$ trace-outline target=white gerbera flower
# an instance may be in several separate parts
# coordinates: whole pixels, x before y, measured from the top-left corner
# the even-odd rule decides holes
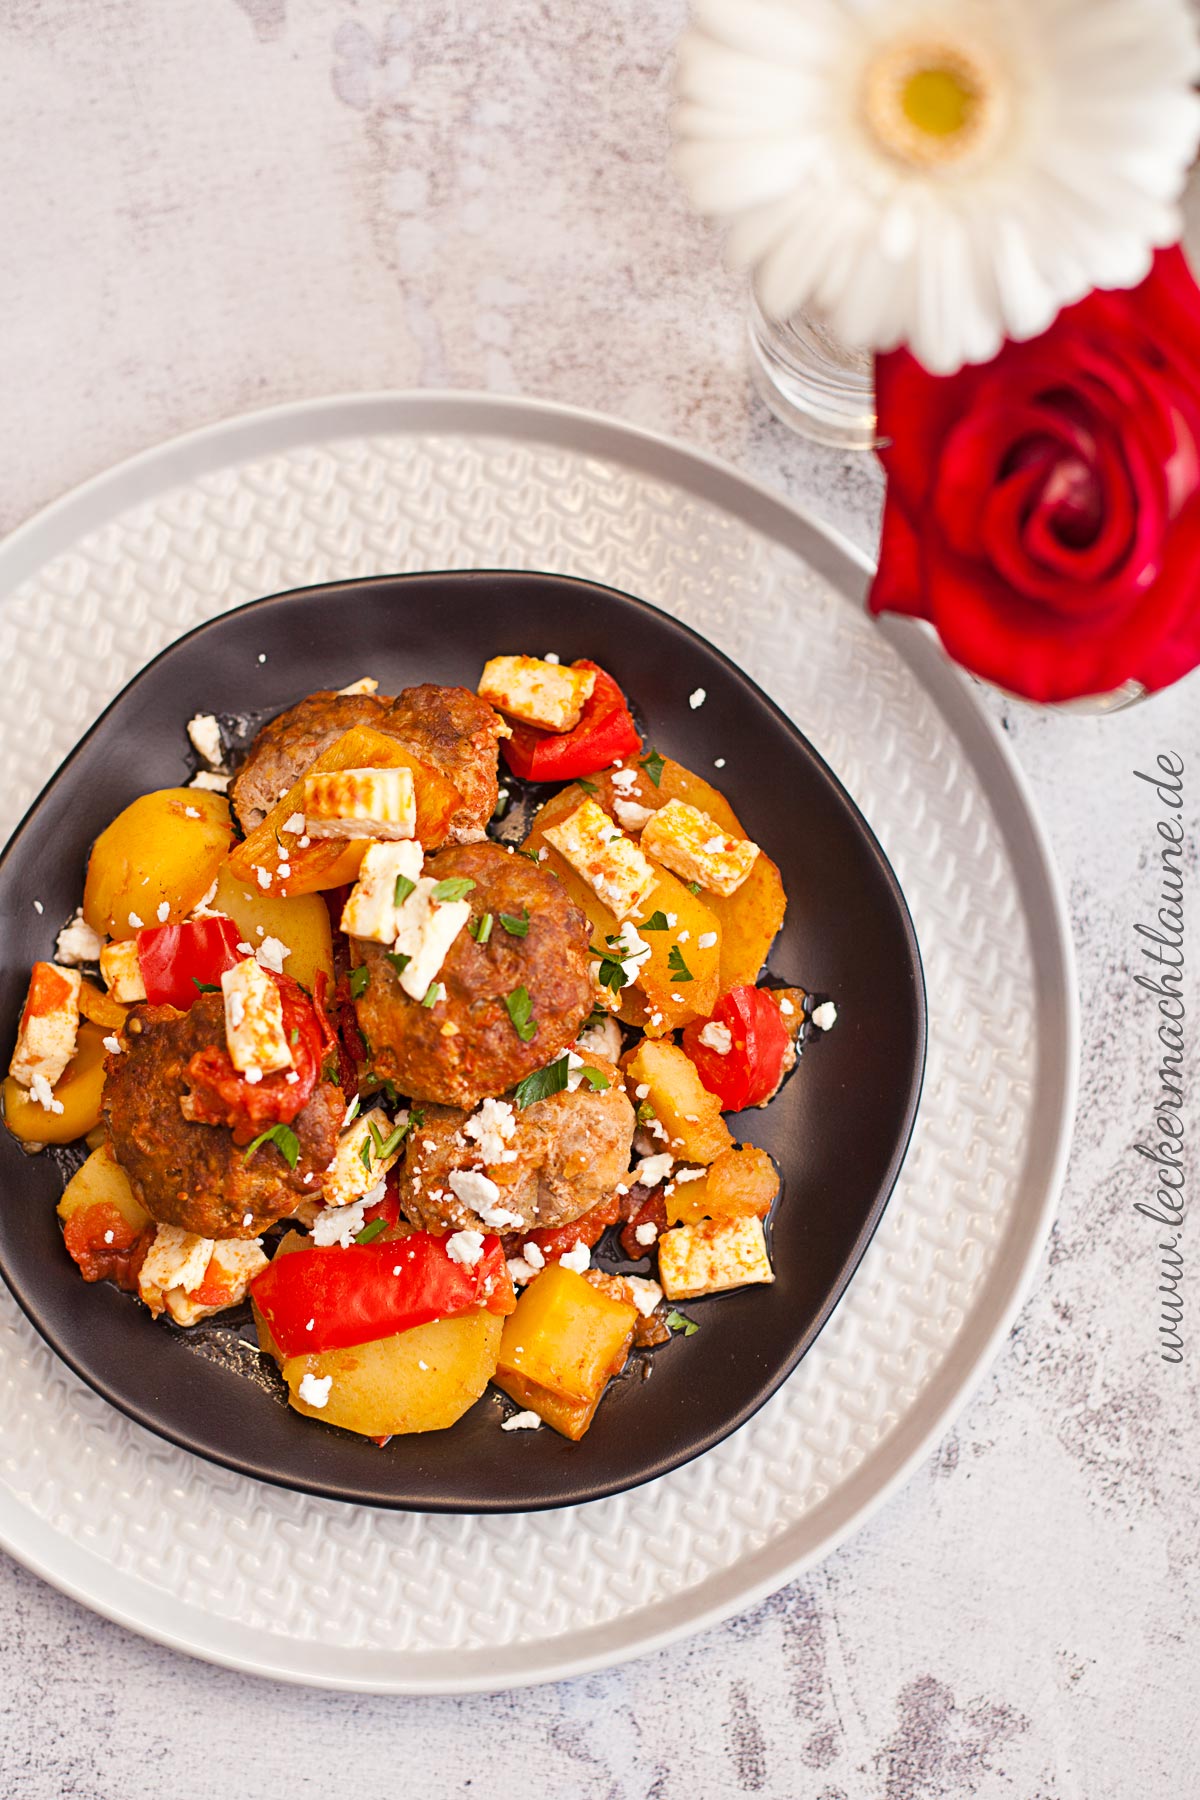
[[[1183,0],[693,0],[693,24],[679,45],[676,165],[696,208],[731,222],[727,251],[733,265],[753,268],[762,305],[776,319],[812,307],[848,345],[884,351],[906,341],[926,366],[941,373],[994,356],[1003,337],[1026,338],[1044,331],[1057,311],[1095,287],[1130,287],[1147,273],[1153,248],[1177,240],[1182,227],[1176,203],[1200,130],[1200,102],[1189,88],[1200,67],[1195,34]]]

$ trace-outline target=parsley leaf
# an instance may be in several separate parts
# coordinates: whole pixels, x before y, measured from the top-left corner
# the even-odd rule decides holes
[[[525,937],[528,933],[530,923],[528,910],[526,907],[521,918],[503,912],[499,914],[499,922],[509,934],[518,937]]]
[[[585,778],[576,778],[575,785],[593,795],[598,794],[599,790],[597,784]]]
[[[537,1025],[532,1016],[531,1000],[527,988],[522,984],[510,992],[505,998],[505,1005],[513,1027],[522,1042],[528,1042],[536,1035]]]
[[[298,1027],[293,1027],[289,1034],[289,1044],[294,1047],[299,1043],[300,1035]]]
[[[201,982],[198,978],[192,977],[193,982],[199,993],[218,993],[223,991],[219,985]]]
[[[395,879],[394,892],[394,906],[399,907],[415,890],[416,882],[403,874],[398,874]]]
[[[681,983],[691,981],[693,977],[685,962],[680,947],[676,944],[671,947],[668,958],[668,970],[677,982]]]
[[[385,952],[385,958],[398,974],[403,974],[411,960],[411,955],[397,952]]]
[[[490,937],[493,925],[493,915],[489,912],[480,916],[472,933],[478,945],[485,946]]]
[[[542,1069],[534,1071],[517,1085],[514,1094],[516,1106],[520,1109],[565,1090],[568,1084],[569,1062],[568,1056],[564,1054],[553,1063]]]
[[[517,848],[516,854],[522,856],[540,866],[541,859],[536,850],[524,848]]]
[[[584,1065],[576,1071],[588,1084],[592,1091],[602,1091],[608,1089],[611,1084],[609,1078],[599,1070],[589,1065]]]
[[[640,766],[646,770],[649,778],[657,789],[660,785],[664,764],[664,759],[655,749],[651,748],[647,755],[639,760]]]
[[[447,878],[437,882],[432,889],[432,900],[443,903],[461,900],[477,886],[472,878]]]
[[[274,1142],[290,1169],[294,1170],[297,1165],[300,1147],[299,1140],[295,1132],[286,1124],[278,1123],[265,1130],[250,1143],[243,1155],[243,1161],[248,1160],[259,1147],[269,1141]]]
[[[637,1124],[645,1125],[657,1119],[657,1113],[649,1101],[643,1101],[638,1105],[636,1116]]]
[[[665,931],[671,928],[664,912],[657,909],[651,916],[638,927],[638,931]]]
[[[427,990],[421,1002],[422,1007],[432,1008],[442,996],[442,987],[440,983],[432,982]]]
[[[351,969],[349,973],[349,984],[351,996],[355,1000],[361,997],[368,987],[370,978],[370,971],[369,966],[364,964]]]
[[[386,1228],[386,1219],[378,1218],[366,1224],[354,1239],[355,1244],[362,1245],[368,1244],[378,1238]]]
[[[620,994],[626,983],[626,974],[623,962],[614,957],[610,951],[601,949],[593,944],[589,944],[590,953],[600,959],[600,963],[596,978],[601,986],[610,988],[614,994]]]
[[[688,891],[694,896],[698,895],[701,891],[701,884],[697,881],[692,881],[687,884]]]
[[[695,1334],[699,1329],[698,1323],[677,1311],[673,1308],[666,1316],[666,1323],[673,1332],[679,1332],[688,1337]]]

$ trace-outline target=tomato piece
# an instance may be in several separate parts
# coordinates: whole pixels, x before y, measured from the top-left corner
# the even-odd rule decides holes
[[[732,988],[718,1003],[710,1019],[690,1022],[683,1030],[682,1046],[695,1066],[705,1088],[719,1097],[723,1111],[737,1111],[764,1105],[774,1093],[781,1081],[791,1037],[772,998],[754,985]],[[724,1053],[700,1040],[710,1023],[726,1028],[730,1036],[730,1049]]]
[[[148,1003],[170,1005],[181,1011],[189,1010],[203,987],[219,987],[221,975],[245,958],[237,948],[241,936],[234,922],[223,915],[180,923],[143,928],[137,932],[137,952]]]
[[[567,781],[595,773],[642,749],[641,740],[620,686],[590,659],[580,659],[571,667],[593,671],[596,678],[593,691],[585,705],[578,724],[568,733],[551,733],[525,724],[513,723],[511,737],[502,742],[503,754],[510,769],[516,776],[537,781]]]
[[[292,1050],[293,1069],[265,1075],[253,1085],[234,1066],[224,1045],[211,1045],[193,1055],[187,1066],[189,1118],[194,1122],[225,1125],[232,1131],[235,1144],[245,1145],[272,1124],[292,1122],[310,1099],[335,1043],[326,1015],[290,977],[271,972],[280,992],[284,1030]],[[293,1082],[286,1080],[289,1072],[299,1078]]]
[[[117,1207],[109,1201],[99,1201],[72,1214],[65,1222],[64,1237],[66,1247],[87,1282],[110,1280],[123,1290],[136,1292],[138,1272],[157,1230],[153,1222],[141,1227],[131,1224]]]
[[[540,1249],[546,1262],[556,1261],[582,1243],[590,1249],[598,1242],[605,1229],[617,1222],[621,1211],[619,1198],[613,1194],[570,1223],[557,1227],[539,1228],[520,1233],[509,1233],[505,1239],[506,1255],[514,1257],[522,1256],[524,1245],[532,1243]]]
[[[511,1313],[516,1302],[499,1237],[486,1235],[480,1260],[471,1266],[456,1262],[447,1252],[445,1235],[419,1231],[404,1238],[384,1239],[349,1247],[315,1247],[275,1258],[250,1284],[251,1295],[284,1357],[348,1347],[390,1336],[428,1322],[483,1309],[499,1314]]]

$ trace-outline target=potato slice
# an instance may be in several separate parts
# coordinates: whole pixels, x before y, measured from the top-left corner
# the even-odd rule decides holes
[[[282,896],[248,884],[237,876],[228,862],[218,872],[216,893],[210,903],[212,910],[229,915],[246,942],[256,949],[271,936],[288,949],[282,971],[311,992],[317,972],[323,970],[332,982],[333,970],[331,925],[326,903],[320,894]]]
[[[449,1428],[478,1400],[495,1372],[503,1319],[483,1310],[454,1318],[440,1320],[358,1346],[285,1359],[280,1370],[288,1386],[290,1405],[305,1415],[373,1438]],[[332,1377],[326,1404],[318,1409],[298,1397],[303,1376]]]
[[[719,1098],[704,1087],[693,1063],[680,1046],[646,1038],[622,1059],[627,1088],[634,1105],[648,1104],[667,1132],[666,1144],[659,1141],[655,1148],[668,1149],[677,1161],[709,1165],[734,1144],[732,1136],[722,1116]],[[649,1091],[643,1095],[638,1091],[644,1086]]]
[[[639,1315],[633,1303],[618,1302],[591,1285],[577,1272],[552,1262],[524,1290],[513,1313],[505,1320],[497,1365],[501,1377],[519,1376],[570,1402],[597,1402],[610,1376],[623,1365]]]
[[[64,1223],[96,1206],[108,1205],[114,1208],[131,1228],[139,1231],[153,1222],[134,1195],[125,1171],[113,1158],[110,1149],[106,1145],[95,1150],[68,1183],[58,1204],[57,1211]]]
[[[641,966],[635,985],[623,989],[618,1013],[627,1023],[640,1025],[652,1036],[663,1036],[692,1019],[708,1017],[719,998],[720,924],[706,903],[660,866],[655,864],[656,884],[634,922],[639,926],[659,912],[676,920],[670,929],[644,933],[652,956]],[[589,919],[595,946],[604,947],[608,937],[620,934],[620,922],[544,836],[545,829],[570,813],[579,802],[580,790],[574,784],[546,803],[534,819],[525,847],[537,853],[546,850],[542,866],[555,874]],[[692,979],[682,981],[670,962],[675,949]],[[700,939],[710,937],[715,941],[702,946]]]
[[[369,841],[313,838],[303,846],[304,779],[302,775],[267,817],[229,856],[232,874],[277,897],[314,893],[354,881]],[[417,835],[427,852],[444,844],[450,820],[463,803],[457,788],[439,771],[420,762],[396,740],[367,726],[354,726],[312,762],[305,775],[344,769],[407,768],[413,774],[417,813]],[[285,831],[287,822],[299,814],[301,830]],[[289,870],[286,876],[279,873],[281,865]]]
[[[95,841],[88,864],[82,909],[85,922],[97,932],[122,942],[134,938],[141,927],[184,920],[209,889],[233,837],[229,805],[223,795],[182,787],[145,794],[123,810]]]
[[[103,1039],[108,1034],[102,1026],[86,1020],[79,1025],[75,1054],[52,1091],[55,1099],[63,1104],[63,1112],[46,1112],[11,1076],[4,1081],[2,1090],[5,1125],[18,1139],[27,1144],[66,1144],[85,1136],[100,1124],[105,1054]]]
[[[603,1396],[603,1390],[589,1402],[569,1400],[519,1374],[498,1371],[492,1382],[523,1410],[533,1411],[549,1426],[572,1441],[579,1441],[590,1426]]]
[[[673,1190],[663,1196],[670,1225],[696,1223],[705,1218],[766,1217],[779,1190],[779,1175],[769,1155],[756,1146],[736,1146],[719,1154],[699,1179],[684,1182],[677,1179],[667,1185]]]

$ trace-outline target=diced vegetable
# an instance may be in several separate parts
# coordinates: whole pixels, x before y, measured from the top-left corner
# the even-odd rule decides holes
[[[706,1089],[717,1097],[724,1112],[765,1105],[779,1086],[791,1049],[791,1037],[776,1004],[765,991],[750,985],[733,989],[718,1002],[709,1021],[690,1023],[683,1032],[683,1046]],[[728,1036],[729,1049],[722,1048]]]
[[[81,983],[79,998],[79,1008],[82,1016],[105,1028],[105,1032],[119,1032],[127,1018],[128,1007],[122,1004],[110,994],[105,993],[93,983],[85,978]]]
[[[616,1302],[590,1285],[581,1275],[556,1263],[546,1267],[523,1292],[503,1331],[498,1362],[499,1373],[524,1377],[568,1400],[588,1402],[597,1400],[611,1374],[623,1364],[638,1316],[636,1307]]]
[[[502,1325],[499,1315],[477,1310],[461,1317],[447,1318],[359,1345],[284,1359],[281,1370],[293,1408],[305,1415],[374,1438],[444,1429],[453,1425],[482,1395],[495,1370]],[[320,1408],[300,1396],[305,1376],[330,1383]]]
[[[229,868],[236,877],[276,897],[312,893],[345,885],[355,879],[369,840],[312,839],[305,845],[299,841],[310,834],[285,830],[288,820],[304,813],[304,779],[302,775],[262,823],[230,854]],[[457,788],[439,771],[418,761],[396,740],[367,726],[353,727],[316,759],[305,774],[347,769],[408,768],[413,775],[416,803],[416,834],[427,851],[445,842],[450,820],[463,803]]]
[[[320,894],[284,895],[263,891],[256,881],[252,886],[237,877],[227,862],[218,873],[216,893],[210,904],[213,910],[228,915],[237,927],[241,941],[249,943],[256,952],[270,939],[279,947],[283,958],[282,971],[312,993],[319,970],[333,980],[332,934],[328,909]]]
[[[209,889],[228,850],[233,831],[228,803],[221,794],[179,787],[146,794],[124,809],[97,839],[89,860],[83,900],[83,918],[95,931],[118,940],[131,940],[143,926],[184,920]]]
[[[746,1285],[771,1283],[774,1279],[766,1249],[762,1222],[756,1217],[748,1216],[706,1220],[696,1224],[680,1226],[664,1234],[659,1243],[659,1277],[665,1296],[672,1301],[685,1300]]]
[[[53,1100],[63,1110],[45,1110],[10,1075],[3,1084],[4,1119],[9,1130],[23,1142],[65,1144],[85,1136],[99,1124],[105,1072],[104,1028],[85,1020],[79,1027],[74,1056],[53,1089]]]
[[[205,988],[219,987],[223,972],[234,969],[244,958],[238,950],[239,933],[232,920],[221,917],[206,918],[177,924],[148,927],[137,934],[138,959],[148,1003],[169,1005],[186,1012]]]
[[[616,682],[593,662],[582,658],[572,668],[593,671],[596,683],[575,729],[556,735],[519,723],[513,726],[512,734],[503,744],[503,754],[511,771],[522,778],[539,781],[568,781],[592,774],[641,749],[641,740],[624,697]]]
[[[736,1146],[718,1155],[699,1179],[681,1182],[676,1174],[670,1194],[665,1196],[666,1215],[672,1224],[695,1223],[707,1217],[722,1218],[750,1216],[765,1218],[779,1190],[779,1175],[766,1151],[752,1146]]]
[[[485,1236],[480,1260],[469,1267],[450,1258],[441,1234],[416,1232],[399,1239],[386,1238],[344,1249],[315,1247],[276,1260],[253,1282],[252,1295],[282,1353],[289,1356],[359,1345],[438,1319],[446,1319],[481,1308],[499,1314],[512,1309],[512,1290],[499,1237]]]
[[[733,1137],[721,1116],[720,1101],[704,1087],[690,1058],[676,1044],[645,1039],[623,1059],[627,1088],[636,1106],[648,1106],[667,1132],[666,1141],[657,1140],[656,1148],[669,1150],[678,1161],[707,1165],[732,1146]],[[642,1087],[649,1089],[644,1097],[638,1090]]]
[[[593,1420],[603,1395],[603,1390],[591,1401],[576,1401],[568,1399],[518,1374],[498,1370],[493,1377],[494,1384],[522,1409],[535,1412],[544,1423],[572,1441],[580,1441]]]
[[[134,1196],[127,1177],[106,1146],[96,1149],[68,1183],[56,1209],[64,1224],[65,1245],[87,1282],[108,1278],[130,1291],[136,1290],[137,1268],[155,1231],[154,1222]]]

